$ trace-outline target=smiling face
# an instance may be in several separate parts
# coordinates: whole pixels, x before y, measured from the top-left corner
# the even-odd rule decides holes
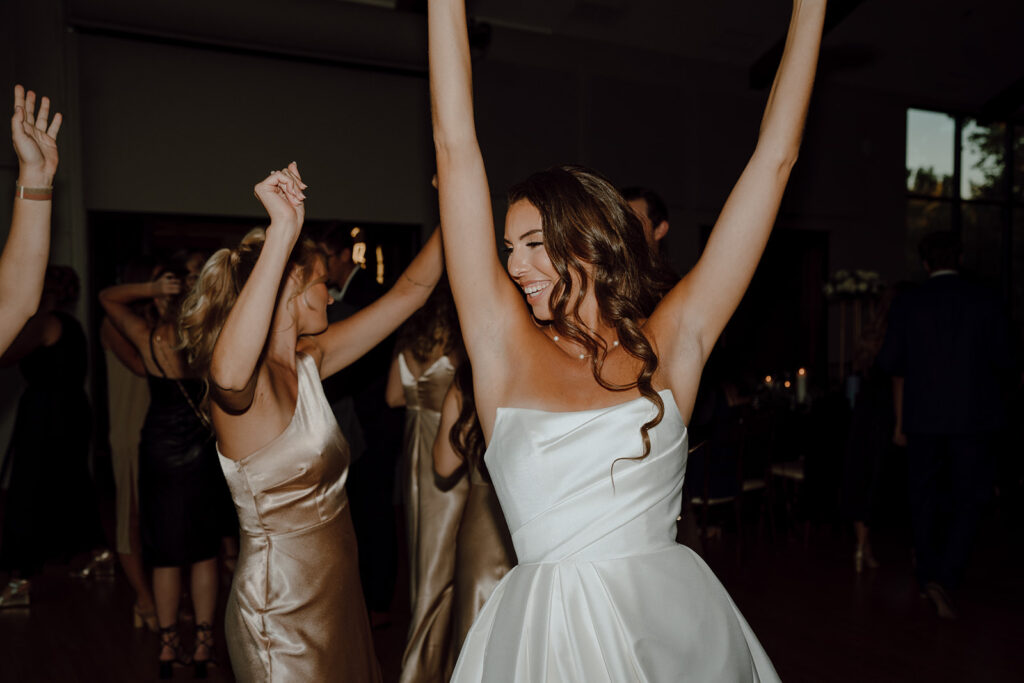
[[[539,210],[526,200],[519,200],[511,205],[506,216],[504,243],[508,256],[507,269],[511,278],[523,291],[535,317],[542,321],[552,319],[550,300],[553,287],[559,278],[544,246],[542,220]]]

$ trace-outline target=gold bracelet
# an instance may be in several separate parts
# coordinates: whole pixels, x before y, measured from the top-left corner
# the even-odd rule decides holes
[[[41,187],[26,187],[19,184],[15,180],[15,198],[26,200],[45,201],[52,200],[53,194],[53,186]]]

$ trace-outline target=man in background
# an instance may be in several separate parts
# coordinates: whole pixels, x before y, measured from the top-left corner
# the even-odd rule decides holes
[[[359,548],[360,575],[372,625],[379,628],[388,625],[397,572],[397,533],[393,503],[396,460],[402,445],[403,420],[401,412],[386,406],[385,393],[394,340],[390,336],[356,362],[324,381],[324,389],[343,433],[350,444],[351,462],[346,486]],[[329,223],[315,234],[314,239],[326,256],[328,285],[335,303],[327,309],[329,322],[342,320],[373,303],[386,291],[368,271],[355,262],[355,250],[360,242],[349,228],[339,223]]]
[[[995,473],[994,439],[1005,422],[1003,393],[1013,368],[1008,322],[998,297],[960,277],[960,242],[953,233],[941,232],[925,236],[918,249],[929,278],[923,285],[898,297],[892,304],[886,337],[878,358],[879,366],[894,377],[895,429],[894,442],[907,445],[911,511],[916,563],[915,573],[923,594],[932,601],[940,618],[955,618],[957,614],[949,592],[960,583],[968,562],[969,554],[984,508],[993,493]]]
[[[650,189],[637,186],[622,188],[621,193],[633,209],[641,221],[648,244],[655,253],[660,253],[660,242],[669,231],[668,214],[666,204],[657,193]]]

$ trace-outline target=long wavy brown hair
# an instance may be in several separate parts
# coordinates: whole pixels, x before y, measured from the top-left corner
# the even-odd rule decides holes
[[[460,412],[449,432],[448,438],[453,449],[467,464],[470,469],[476,468],[485,478],[489,478],[483,459],[486,448],[486,441],[476,412],[472,370],[467,358],[463,356],[457,364],[453,384],[460,395]]]
[[[214,348],[224,324],[242,289],[253,271],[265,241],[265,229],[257,228],[248,233],[235,249],[224,248],[217,251],[204,264],[196,282],[182,304],[178,325],[179,336],[190,367],[202,379],[208,389],[209,371]],[[323,255],[311,240],[302,238],[296,244],[291,253],[282,278],[282,284],[296,266],[306,274],[311,273],[316,261],[323,261]],[[208,411],[208,391],[203,396],[203,408]]]
[[[642,425],[643,454],[633,460],[644,459],[651,450],[649,431],[664,418],[664,403],[652,386],[652,378],[658,367],[658,356],[640,327],[674,283],[674,277],[654,256],[645,239],[640,220],[612,183],[598,172],[579,166],[562,165],[534,174],[511,188],[508,194],[509,205],[525,199],[541,213],[544,245],[550,260],[559,277],[551,293],[552,327],[556,334],[583,347],[589,356],[593,375],[600,386],[611,391],[625,391],[635,388],[657,407],[657,416]],[[615,384],[603,379],[602,370],[608,350],[607,344],[589,331],[579,314],[584,297],[592,286],[602,322],[615,330],[619,344],[626,353],[641,361],[641,369],[634,382]],[[578,295],[572,298],[573,277],[581,284]]]

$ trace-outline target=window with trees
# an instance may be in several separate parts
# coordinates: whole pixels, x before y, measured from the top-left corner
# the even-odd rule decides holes
[[[952,230],[959,234],[964,248],[964,274],[1002,291],[1019,322],[1024,316],[1024,125],[1005,122],[982,122],[970,117],[917,109],[907,109],[906,186],[907,194],[908,262],[912,274],[923,275],[916,252],[917,244],[924,235],[935,230]]]

